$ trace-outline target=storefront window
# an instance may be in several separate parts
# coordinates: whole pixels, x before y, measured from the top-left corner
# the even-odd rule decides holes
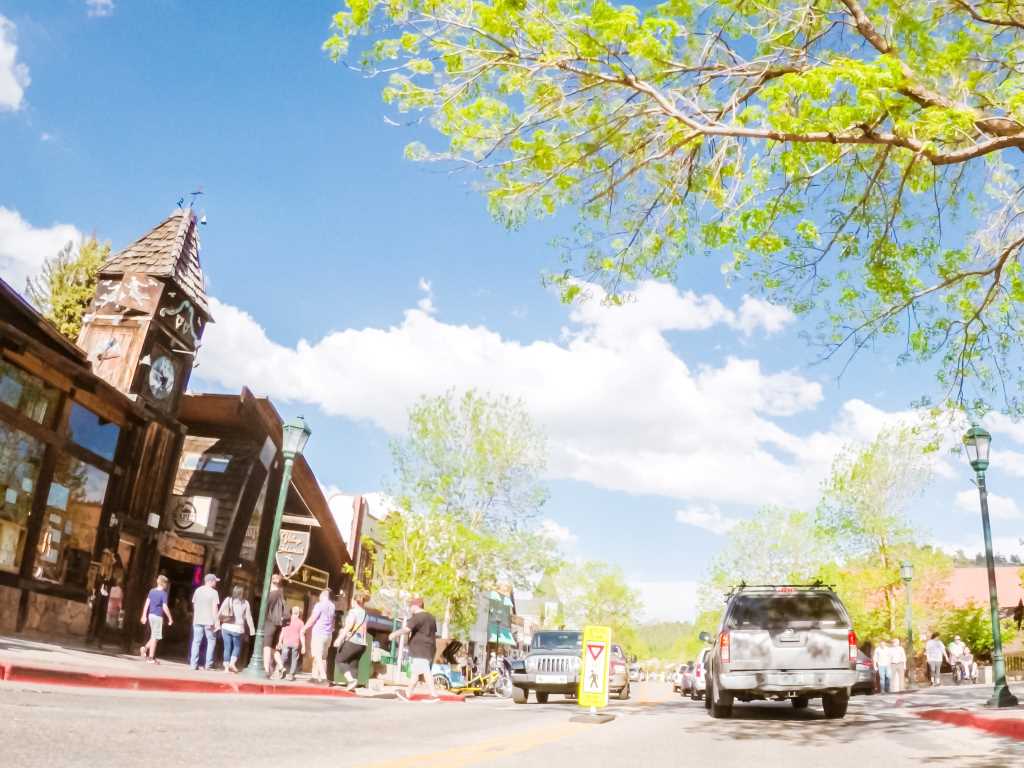
[[[0,570],[17,573],[21,564],[29,518],[44,448],[43,444],[26,434],[0,423]]]
[[[91,411],[77,403],[73,403],[69,423],[71,439],[79,445],[113,462],[120,431],[119,427],[115,424],[102,419]]]
[[[22,413],[37,423],[49,426],[53,419],[60,393],[46,385],[42,380],[4,361],[0,361],[0,402]]]
[[[50,487],[36,555],[34,576],[38,579],[68,586],[85,588],[90,563],[93,555],[98,527],[108,482],[108,475],[101,470],[66,454],[61,454],[58,458],[53,480]]]

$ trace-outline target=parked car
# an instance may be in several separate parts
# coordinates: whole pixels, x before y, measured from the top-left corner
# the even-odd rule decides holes
[[[673,692],[681,692],[682,689],[683,675],[686,665],[680,664],[675,670],[672,675]]]
[[[856,665],[857,679],[851,690],[851,695],[870,695],[875,693],[875,673],[873,661],[862,651],[858,650]]]
[[[857,681],[857,639],[847,611],[838,596],[827,585],[761,586],[741,585],[730,592],[717,638],[701,633],[702,640],[714,642],[707,667],[707,705],[714,718],[730,718],[734,700],[746,701],[772,699],[781,701],[790,700],[796,709],[806,708],[811,698],[820,698],[827,718],[845,718],[851,689]]]
[[[643,671],[638,662],[632,662],[629,667],[629,671],[628,675],[631,682],[641,682],[643,679]]]
[[[684,665],[682,671],[682,682],[680,692],[683,695],[687,695],[692,690],[693,684],[693,677],[694,663],[691,661]]]
[[[609,696],[614,695],[617,699],[624,700],[628,699],[630,695],[630,682],[627,670],[628,666],[628,660],[621,646],[617,644],[612,644],[612,653],[609,660]]]
[[[704,649],[694,663],[692,675],[692,684],[690,693],[692,700],[700,700],[705,696],[706,684],[706,666],[707,660],[710,654],[710,649]]]

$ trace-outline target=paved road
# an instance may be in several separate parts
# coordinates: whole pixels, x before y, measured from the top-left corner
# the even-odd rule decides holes
[[[896,766],[949,766],[953,768],[998,768],[1024,765],[1024,745],[967,729],[924,722],[913,712],[935,707],[964,705],[984,699],[986,689],[962,689],[900,697],[857,697],[844,721],[826,721],[814,705],[799,713],[786,704],[736,705],[733,720],[712,721],[701,705],[669,693],[666,684],[640,685],[632,701],[612,703],[616,721],[598,726],[569,723],[577,708],[569,702],[519,706],[505,700],[483,699],[457,704],[365,700],[110,692],[0,683],[0,740],[4,765],[32,768],[138,765],[155,768],[197,765],[228,768],[301,767],[416,768],[420,766],[518,768],[528,765],[569,767],[706,765],[714,768],[821,765],[831,768],[892,768]]]

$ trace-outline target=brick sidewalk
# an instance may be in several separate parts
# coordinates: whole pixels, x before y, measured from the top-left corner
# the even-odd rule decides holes
[[[394,698],[394,693],[350,692],[342,688],[311,684],[306,676],[295,682],[254,678],[217,671],[194,671],[181,661],[162,661],[158,664],[150,664],[140,657],[100,650],[87,646],[58,645],[40,640],[0,635],[0,680],[17,683],[44,684],[129,690],[198,693],[281,695],[347,698]],[[461,696],[444,696],[444,701],[464,701]]]
[[[930,710],[918,713],[918,717],[926,720],[964,727],[970,727],[994,735],[1020,740],[1024,740],[1024,708],[999,710],[968,709],[958,710]]]

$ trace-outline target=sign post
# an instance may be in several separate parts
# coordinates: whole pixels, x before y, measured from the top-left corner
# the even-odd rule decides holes
[[[611,628],[602,626],[586,626],[583,632],[578,697],[578,705],[589,710],[587,714],[574,716],[571,721],[580,722],[603,723],[614,719],[614,715],[599,713],[597,709],[607,707],[608,701],[609,667],[611,651]]]

